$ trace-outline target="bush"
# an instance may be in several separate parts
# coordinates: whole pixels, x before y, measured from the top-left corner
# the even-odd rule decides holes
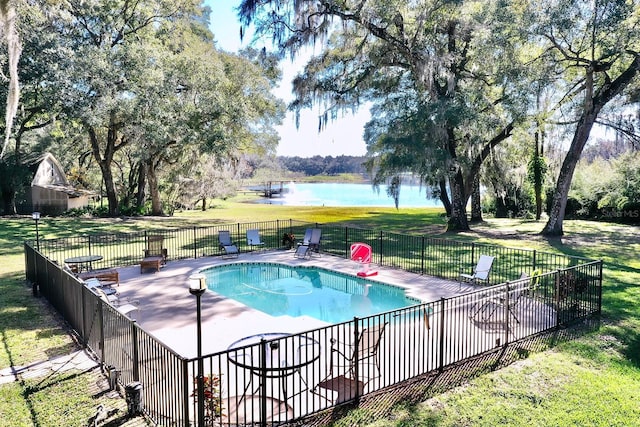
[[[611,221],[632,222],[640,222],[640,153],[634,152],[628,152],[613,160],[596,159],[592,162],[581,161],[576,170],[567,202],[565,214],[566,218],[595,219],[602,219]]]
[[[502,195],[495,194],[491,197],[488,197],[484,203],[486,212],[492,213],[497,218],[532,218],[535,214],[535,196],[530,184],[526,183],[521,187],[509,183]]]

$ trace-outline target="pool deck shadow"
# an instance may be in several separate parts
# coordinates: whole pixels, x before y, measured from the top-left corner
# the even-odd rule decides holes
[[[141,308],[131,315],[143,329],[163,342],[181,356],[196,357],[196,300],[188,291],[188,277],[207,267],[226,264],[253,262],[271,262],[294,266],[315,266],[355,275],[360,267],[352,261],[326,254],[315,255],[308,259],[295,258],[292,251],[276,250],[240,254],[237,258],[207,257],[174,261],[169,261],[158,273],[147,270],[141,273],[139,266],[120,268],[120,285],[117,289],[121,302],[133,302]],[[280,332],[297,333],[324,326],[328,323],[309,317],[271,316],[208,290],[202,297],[202,312],[203,354],[209,354],[227,349],[231,343],[242,337],[267,332]],[[371,265],[378,270],[378,275],[370,279],[405,288],[408,296],[416,298],[424,302],[429,302],[458,295],[473,290],[471,286],[452,281]]]

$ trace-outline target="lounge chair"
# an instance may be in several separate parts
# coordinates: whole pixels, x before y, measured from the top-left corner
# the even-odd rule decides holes
[[[90,279],[85,284],[89,289],[104,301],[113,306],[117,311],[126,316],[130,317],[130,314],[135,311],[139,311],[139,304],[135,301],[121,301],[117,293],[108,292],[101,286],[95,284],[96,279]]]
[[[297,246],[304,245],[308,246],[312,236],[312,233],[313,229],[309,228],[308,227],[305,231],[305,233],[302,242],[299,242]]]
[[[519,307],[523,298],[528,294],[532,284],[531,278],[524,272],[519,279],[506,285],[506,289],[502,289],[493,291],[489,294],[484,296],[480,302],[478,309],[472,312],[472,318],[477,321],[486,322],[492,321],[497,314],[505,313],[505,310],[519,325],[520,321],[518,315]],[[506,323],[508,318],[503,318]]]
[[[158,272],[161,266],[166,263],[167,255],[167,249],[163,247],[164,237],[161,235],[150,235],[147,240],[147,249],[144,250],[144,257],[140,264],[140,272],[142,273],[144,269],[154,268]]]
[[[302,245],[302,244],[297,247],[295,252],[294,253],[294,257],[301,258],[305,258],[309,256],[311,252],[310,247],[309,245]]]
[[[310,256],[312,252],[320,253],[320,242],[322,234],[322,230],[317,228],[312,229],[307,229],[303,241],[297,248],[293,256],[300,258],[304,258]]]
[[[224,256],[229,257],[237,257],[239,253],[238,247],[233,243],[231,239],[230,232],[226,230],[222,230],[224,231],[219,231],[218,235],[219,241],[219,248],[224,251]]]
[[[495,258],[492,256],[485,255],[481,255],[476,266],[474,268],[472,274],[460,273],[460,284],[464,281],[473,283],[474,284],[478,283],[478,281],[489,282],[489,274],[491,269]]]
[[[262,242],[259,234],[259,230],[257,229],[251,229],[246,231],[247,243],[251,250],[255,247],[260,247],[264,246],[264,242]]]
[[[311,237],[308,244],[311,250],[317,253],[321,252],[320,251],[320,245],[322,234],[322,230],[318,228],[313,228],[312,231]]]
[[[355,344],[341,344],[335,338],[331,338],[331,346],[328,376],[316,385],[313,392],[329,400],[326,393],[322,393],[317,389],[321,388],[338,393],[335,403],[341,403],[352,399],[359,395],[363,394],[365,385],[370,381],[380,377],[379,352],[382,337],[387,323],[381,324],[362,329]]]

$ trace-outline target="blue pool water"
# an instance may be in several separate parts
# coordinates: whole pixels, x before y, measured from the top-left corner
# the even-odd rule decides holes
[[[315,267],[295,267],[269,263],[240,263],[208,268],[201,271],[207,278],[208,289],[272,316],[288,315],[293,317],[308,316],[330,323],[335,323],[352,320],[354,316],[363,317],[413,305],[421,302],[406,296],[403,289],[340,273]]]

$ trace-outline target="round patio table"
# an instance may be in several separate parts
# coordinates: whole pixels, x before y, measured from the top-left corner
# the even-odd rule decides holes
[[[98,255],[85,255],[83,256],[71,257],[64,260],[65,264],[73,264],[78,265],[78,271],[81,271],[83,265],[88,264],[88,270],[92,270],[92,263],[102,260],[104,256]]]
[[[320,343],[312,338],[286,333],[277,333],[273,332],[253,335],[238,340],[229,345],[228,350],[237,350],[228,352],[228,359],[238,367],[250,370],[250,378],[246,386],[241,399],[245,397],[247,391],[252,383],[254,375],[261,379],[255,390],[261,389],[263,378],[280,378],[285,403],[291,396],[287,395],[286,378],[296,372],[300,373],[300,369],[318,360],[320,356]],[[309,387],[303,376],[300,377],[306,388],[297,391],[294,395],[300,394]]]

